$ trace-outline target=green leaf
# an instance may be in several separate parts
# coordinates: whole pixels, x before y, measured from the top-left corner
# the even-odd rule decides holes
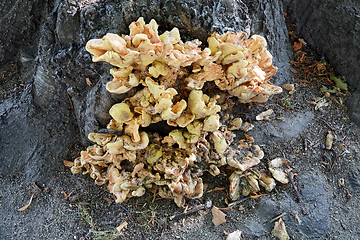
[[[331,93],[335,93],[338,91],[335,89],[330,89],[323,85],[322,86],[320,89],[320,92],[324,92],[322,93],[327,92]]]
[[[335,86],[340,89],[348,91],[346,90],[349,90],[347,88],[347,84],[341,81],[341,79],[336,77],[335,76],[334,74],[330,74],[330,79],[335,82]]]

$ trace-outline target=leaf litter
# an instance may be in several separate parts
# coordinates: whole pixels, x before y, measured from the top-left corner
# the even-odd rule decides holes
[[[31,204],[34,197],[34,194],[32,194],[31,199],[30,197],[29,203],[18,209],[17,211],[21,212],[22,211],[26,210]]]

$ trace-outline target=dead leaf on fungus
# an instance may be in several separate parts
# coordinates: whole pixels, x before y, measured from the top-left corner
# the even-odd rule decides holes
[[[226,219],[225,218],[226,214],[224,213],[218,208],[214,206],[213,205],[212,211],[213,219],[212,217],[212,222],[217,226],[218,226],[226,222]]]
[[[29,203],[22,207],[17,210],[18,211],[23,211],[27,209],[31,204],[34,196],[34,194],[33,194],[30,199],[29,202]]]

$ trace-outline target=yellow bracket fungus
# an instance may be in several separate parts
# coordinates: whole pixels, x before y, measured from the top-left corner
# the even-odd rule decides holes
[[[130,24],[130,34],[121,36],[111,33],[106,34],[103,38],[88,41],[86,48],[93,56],[93,62],[104,61],[116,67],[110,70],[113,79],[105,85],[110,93],[123,94],[134,88],[138,89],[135,94],[112,106],[109,113],[112,118],[106,127],[120,132],[120,135],[100,133],[89,133],[89,139],[97,144],[87,148],[75,161],[71,169],[73,173],[87,173],[99,184],[106,184],[108,190],[116,196],[116,202],[120,203],[130,198],[143,196],[148,189],[158,186],[160,197],[172,198],[178,206],[184,206],[186,198],[200,198],[203,193],[203,184],[200,172],[207,171],[215,176],[220,174],[222,166],[229,165],[237,170],[230,176],[230,197],[234,200],[241,196],[260,191],[260,186],[270,191],[274,188],[275,181],[269,173],[259,173],[253,169],[265,155],[257,145],[243,144],[244,148],[234,152],[230,146],[234,135],[230,130],[249,129],[249,123],[243,124],[241,118],[234,118],[227,128],[220,112],[225,110],[216,102],[221,98],[237,97],[239,103],[258,102],[265,102],[269,96],[282,92],[282,88],[272,85],[269,81],[278,69],[272,65],[272,56],[266,48],[266,39],[256,34],[247,40],[244,32],[219,34],[215,33],[208,38],[208,47],[202,50],[200,46],[201,42],[197,40],[182,42],[177,27],[158,36],[158,24],[153,19],[147,25],[142,17],[135,22]],[[151,124],[162,122],[175,128],[165,137],[151,131]],[[284,182],[278,166],[271,166],[270,171],[276,180]],[[196,163],[202,159],[201,170]]]

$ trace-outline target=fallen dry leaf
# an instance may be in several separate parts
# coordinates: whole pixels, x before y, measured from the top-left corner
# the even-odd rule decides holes
[[[66,199],[68,199],[72,194],[73,193],[68,194],[64,191],[62,191],[63,194]]]
[[[92,84],[92,83],[89,78],[87,78],[85,79],[88,86],[91,86]]]
[[[246,134],[244,134],[245,137],[248,143],[254,143],[254,138],[253,137]]]
[[[30,199],[29,202],[29,203],[22,207],[17,210],[18,211],[23,211],[27,209],[31,204],[34,196],[34,194],[33,194]]]
[[[263,120],[270,120],[269,116],[274,113],[273,109],[269,109],[269,110],[263,112],[256,116],[256,120],[260,121]]]
[[[286,227],[284,222],[280,217],[279,221],[275,222],[275,225],[273,230],[272,231],[273,236],[274,236],[281,240],[288,240],[290,239],[288,234],[286,230]]]
[[[295,87],[294,84],[285,84],[281,86],[283,87],[281,88],[283,88],[288,91],[289,91],[290,96],[291,95],[294,94],[296,90],[295,91]]]
[[[213,215],[212,222],[217,226],[218,226],[226,222],[225,216],[227,215],[224,213],[218,208],[214,206],[213,205],[212,212],[212,217]]]
[[[63,162],[64,166],[69,167],[70,167],[74,166],[74,162],[66,160],[63,160]]]
[[[329,102],[327,102],[327,100],[323,97],[319,98],[318,98],[313,101],[310,101],[311,104],[315,105],[315,110],[319,110],[321,108],[329,106]]]
[[[329,132],[326,137],[326,144],[325,142],[326,146],[326,149],[331,150],[333,143],[334,139],[334,135],[333,134]]]
[[[300,50],[303,46],[304,44],[301,42],[294,42],[293,46],[293,50],[296,51]]]
[[[243,233],[239,230],[237,230],[231,233],[227,236],[226,240],[240,240],[242,239],[241,234]]]
[[[248,122],[244,122],[241,127],[240,129],[245,132],[247,132],[253,129],[254,127],[254,125]]]
[[[129,224],[125,221],[119,225],[116,229],[116,230],[120,232],[121,230],[125,228],[125,227]]]
[[[294,84],[283,84],[282,87],[283,88],[288,91],[290,91],[294,90]]]
[[[304,45],[308,45],[307,44],[305,40],[301,38],[298,38],[298,41]]]

